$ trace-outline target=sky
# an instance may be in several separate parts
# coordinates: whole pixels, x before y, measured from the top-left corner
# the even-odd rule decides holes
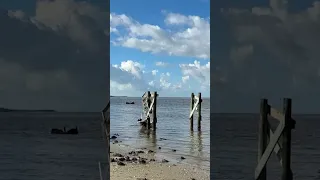
[[[212,1],[211,18],[211,53],[213,61],[211,64],[211,112],[259,112],[260,98],[267,98],[270,104],[280,110],[283,98],[292,98],[293,113],[319,113],[320,91],[320,59],[319,61],[320,53],[319,49],[320,43],[320,2],[312,0],[299,1],[297,0],[248,0],[234,1],[229,0],[227,1]]]
[[[210,3],[206,0],[179,0],[171,1],[167,0],[157,1],[153,1],[137,0],[133,1],[121,0],[111,0],[110,5],[110,89],[111,95],[118,96],[127,96],[140,97],[146,91],[157,91],[160,97],[190,97],[191,93],[196,93],[201,92],[203,97],[210,97]]]
[[[109,76],[109,64],[108,15],[111,13],[106,10],[107,1],[93,0],[89,1],[61,0],[43,0],[39,1],[31,0],[26,1],[16,0],[2,0],[0,3],[0,23],[1,23],[0,34],[0,107],[20,109],[53,109],[59,111],[84,111],[95,112],[100,111],[106,106],[110,90],[108,86]]]

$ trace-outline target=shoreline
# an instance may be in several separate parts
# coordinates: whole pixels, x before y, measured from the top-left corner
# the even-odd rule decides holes
[[[197,167],[177,161],[166,160],[166,157],[157,156],[156,152],[146,148],[133,148],[129,146],[125,145],[121,143],[110,143],[110,180],[130,180],[134,179],[141,180],[161,180],[186,179],[205,180],[210,179],[210,171]],[[182,160],[185,157],[181,157]]]

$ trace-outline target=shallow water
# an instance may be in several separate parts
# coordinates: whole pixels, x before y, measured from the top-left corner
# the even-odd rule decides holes
[[[135,148],[145,147],[156,151],[158,156],[164,157],[172,161],[191,164],[209,170],[210,166],[210,139],[209,134],[210,124],[209,120],[210,112],[210,104],[209,99],[204,99],[202,105],[202,128],[199,133],[197,129],[197,114],[194,118],[194,132],[190,131],[189,113],[190,99],[188,98],[159,98],[157,104],[157,120],[158,120],[156,133],[148,133],[144,131],[136,121],[141,117],[142,107],[141,98],[113,97],[111,100],[110,112],[111,122],[110,127],[112,135],[116,133],[120,135],[118,140],[125,144]],[[126,101],[134,101],[136,104],[126,104]],[[180,158],[182,156],[187,158],[181,162]],[[162,149],[158,149],[159,145]],[[167,140],[162,140],[163,137]],[[176,152],[172,151],[175,148]]]
[[[257,162],[258,134],[259,116],[254,114],[211,114],[212,130],[211,128],[212,138],[212,142],[211,146],[212,152],[212,161],[211,168],[212,172],[211,177],[217,180],[228,179],[242,179],[246,180],[250,179],[254,179],[254,172]],[[292,170],[294,174],[294,179],[305,180],[320,180],[320,127],[320,115],[297,115],[293,117],[296,121],[296,128],[292,132]],[[276,156],[272,155],[267,167],[267,175],[268,179],[277,180],[281,178],[281,172],[280,165]],[[275,123],[272,125],[277,125],[275,121],[270,121]]]
[[[98,161],[106,161],[106,145],[102,138],[101,125],[101,118],[100,113],[0,113],[0,179],[7,180],[18,180],[16,179],[30,180],[95,180],[99,179],[99,174]],[[79,135],[50,135],[51,128],[63,128],[64,125],[68,129],[78,126],[79,130]]]

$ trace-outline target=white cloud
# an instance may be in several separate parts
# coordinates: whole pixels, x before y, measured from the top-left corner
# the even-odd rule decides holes
[[[171,83],[169,81],[170,73],[162,73],[160,76],[160,87],[164,88],[165,89],[169,89],[171,87]]]
[[[129,83],[121,84],[115,81],[111,80],[110,83],[110,87],[113,91],[115,90],[120,91],[129,90],[127,89],[132,89],[133,87],[131,83]]]
[[[133,67],[143,67],[147,69],[144,65],[134,61],[129,60],[130,64],[128,61],[124,61],[118,64],[111,65],[111,80],[110,78],[112,84],[111,91],[113,95],[122,94],[120,95],[139,96],[145,91],[148,90],[157,91],[160,93],[170,94],[174,96],[185,96],[192,91],[201,91],[205,93],[205,94],[209,92],[210,84],[210,64],[209,62],[205,64],[201,65],[199,61],[195,61],[191,64],[180,64],[179,66],[182,73],[182,77],[177,79],[174,75],[169,72],[162,72],[159,76],[155,76],[160,72],[157,70],[153,70],[150,72],[145,72],[143,75],[141,68],[138,68],[134,71],[131,70],[136,68]],[[140,78],[136,78],[136,74],[140,74]]]
[[[118,35],[119,39],[113,40],[113,44],[131,48],[139,49],[143,52],[160,53],[165,53],[169,55],[182,56],[195,57],[205,59],[210,58],[210,28],[209,19],[205,19],[198,16],[186,16],[174,13],[167,13],[164,21],[165,21],[168,27],[175,26],[187,27],[180,31],[167,30],[156,25],[146,24],[142,24],[123,14],[120,15],[115,13],[110,13],[110,23],[112,28],[125,28],[127,33],[123,35]]]
[[[151,86],[155,86],[155,85],[154,81],[150,81],[148,84]]]
[[[200,62],[195,60],[193,64],[181,64],[179,65],[181,69],[183,76],[184,76],[183,79],[188,80],[189,78],[193,78],[194,79],[200,83],[205,86],[210,86],[210,62],[202,66],[201,66]]]
[[[187,76],[183,76],[182,78],[182,82],[185,83],[189,80],[190,76],[188,74]]]
[[[166,67],[170,64],[169,63],[158,61],[157,63],[156,61],[156,66],[162,67]]]
[[[155,76],[158,72],[158,70],[152,70],[152,75],[154,75]]]
[[[113,66],[115,67],[119,67],[121,70],[126,71],[131,73],[136,77],[140,79],[141,79],[142,73],[143,73],[142,69],[145,67],[138,62],[135,62],[131,60],[128,60],[126,61],[121,62],[120,66]]]

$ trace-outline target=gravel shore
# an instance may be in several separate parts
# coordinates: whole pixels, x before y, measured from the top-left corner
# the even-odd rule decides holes
[[[110,180],[175,180],[209,180],[209,171],[198,168],[191,165],[171,162],[163,158],[156,157],[156,152],[145,148],[139,149],[133,149],[127,146],[122,145],[118,143],[114,144],[110,143],[110,157],[111,161],[110,170]],[[181,157],[182,161],[185,157]]]

